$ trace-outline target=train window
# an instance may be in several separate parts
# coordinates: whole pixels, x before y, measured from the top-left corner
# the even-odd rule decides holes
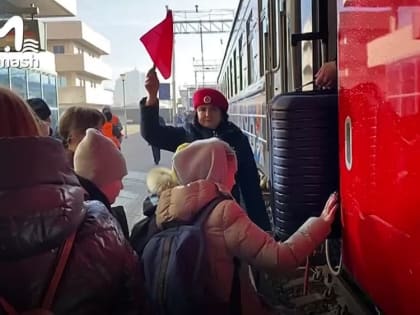
[[[238,58],[234,58],[238,61],[238,75],[239,91],[242,91],[243,87],[243,79],[242,60],[242,39],[242,35],[239,39],[238,48]]]
[[[264,76],[265,69],[268,69],[268,60],[267,56],[268,52],[268,32],[269,34],[268,27],[268,20],[267,16],[268,12],[268,7],[267,0],[262,1],[260,0],[259,3],[259,24],[260,54],[259,62],[260,68],[260,76]]]
[[[313,80],[313,47],[312,41],[303,41],[302,44],[302,49],[301,53],[302,58],[301,63],[302,75],[301,79],[302,85],[304,85]],[[309,33],[315,31],[313,27],[312,8],[312,0],[301,0],[301,25],[302,33]],[[306,85],[302,90],[312,90],[314,85]]]
[[[279,58],[278,53],[277,55],[278,47],[277,49],[278,42],[277,37],[279,36],[278,31],[279,20],[280,20],[279,14],[278,1],[270,1],[269,3],[271,7],[270,9],[271,15],[270,24],[271,32],[270,30],[271,40],[271,48],[272,52],[271,56],[272,62],[272,68],[276,68],[278,66]]]
[[[236,50],[234,50],[233,57],[233,72],[234,90],[234,91],[235,96],[238,92],[238,88],[237,71],[237,54]]]
[[[248,80],[249,85],[256,82],[259,75],[258,70],[258,45],[256,36],[257,28],[253,14],[252,10],[247,21],[247,46]]]
[[[232,58],[229,63],[229,77],[230,87],[229,96],[231,97],[235,94],[233,93],[234,91],[234,84],[232,74]]]
[[[242,68],[241,75],[242,87],[245,88],[248,84],[248,62],[247,51],[247,47],[246,34],[245,36],[245,40],[242,39],[241,42],[242,47],[240,51],[241,65],[241,70]],[[244,37],[243,35],[242,38]]]
[[[351,170],[352,166],[352,126],[351,119],[350,117],[346,117],[345,122],[345,162],[347,170]]]

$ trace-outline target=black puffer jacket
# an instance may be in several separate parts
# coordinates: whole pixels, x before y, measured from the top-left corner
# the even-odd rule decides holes
[[[96,201],[84,203],[84,191],[67,163],[63,147],[60,142],[51,138],[22,138],[0,138],[0,295],[20,311],[39,307],[57,262],[57,253],[63,243],[72,232],[77,230],[75,242],[56,294],[52,311],[56,314],[148,314],[144,305],[145,301],[138,258],[131,249],[113,217],[102,203]],[[0,307],[0,315],[4,313]]]
[[[121,206],[112,207],[104,193],[97,187],[94,183],[87,179],[77,175],[77,177],[82,187],[86,190],[87,194],[85,197],[85,200],[93,200],[100,201],[108,210],[112,214],[119,224],[125,237],[129,240],[129,230],[128,223],[125,211],[123,207]]]
[[[198,123],[196,115],[192,123],[186,123],[184,127],[162,126],[159,125],[159,106],[145,106],[145,98],[140,102],[141,114],[141,133],[145,140],[150,144],[165,150],[174,152],[179,145],[186,142],[213,137],[217,137],[226,142],[236,151],[238,163],[238,170],[236,176],[236,184],[233,189],[232,194],[239,203],[242,195],[243,205],[247,212],[251,220],[264,230],[270,230],[270,225],[264,202],[262,198],[262,193],[259,184],[259,178],[257,168],[249,142],[247,138],[238,127],[229,121],[225,120],[214,130],[203,127]]]

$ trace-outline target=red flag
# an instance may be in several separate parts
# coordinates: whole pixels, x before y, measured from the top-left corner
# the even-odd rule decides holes
[[[143,44],[148,52],[155,65],[165,79],[169,78],[171,75],[172,63],[173,41],[173,20],[172,11],[168,9],[166,18],[141,37],[140,36],[140,40]]]

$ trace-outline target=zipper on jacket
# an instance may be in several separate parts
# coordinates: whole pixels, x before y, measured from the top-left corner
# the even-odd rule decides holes
[[[165,308],[166,288],[166,276],[167,270],[169,263],[170,252],[171,246],[173,239],[173,237],[169,237],[169,238],[164,240],[164,242],[162,254],[162,263],[159,274],[158,280],[158,284],[157,288],[159,293],[159,305],[162,309],[165,314],[166,310]]]

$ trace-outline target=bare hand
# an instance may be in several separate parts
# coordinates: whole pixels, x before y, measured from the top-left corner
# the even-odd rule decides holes
[[[319,70],[315,75],[315,84],[320,87],[327,89],[329,89],[335,87],[337,83],[337,69],[335,60],[330,62],[324,63]]]
[[[145,80],[145,88],[148,94],[147,100],[146,101],[146,105],[156,105],[157,103],[157,95],[159,88],[159,82],[156,71],[155,72],[155,67],[153,67],[147,72]]]
[[[335,192],[334,193],[330,195],[320,216],[323,220],[330,224],[334,221],[336,211],[337,211],[339,205],[338,198],[338,194],[339,193]]]

